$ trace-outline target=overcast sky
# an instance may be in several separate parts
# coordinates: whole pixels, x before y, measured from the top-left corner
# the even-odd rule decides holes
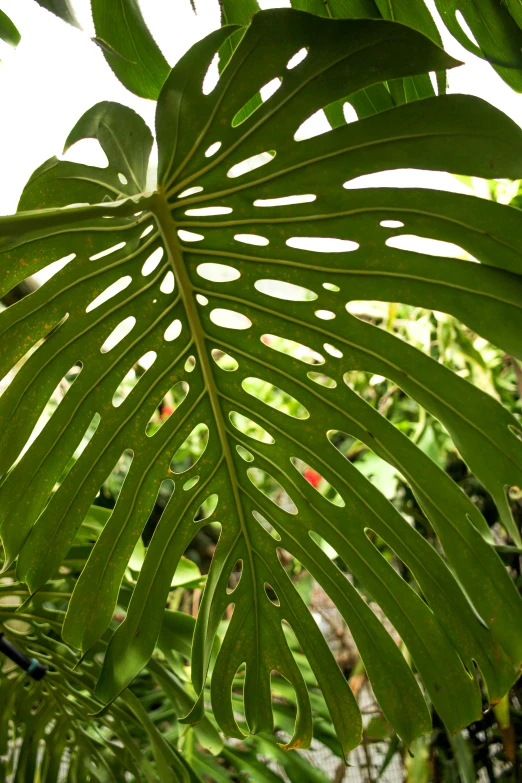
[[[52,155],[60,153],[65,139],[78,118],[91,106],[100,100],[115,100],[133,107],[153,127],[155,103],[134,96],[121,85],[111,71],[98,47],[89,40],[93,32],[88,0],[72,0],[85,31],[80,31],[66,24],[30,0],[0,0],[0,6],[12,19],[22,34],[21,44],[14,50],[0,42],[0,104],[2,108],[2,121],[0,125],[0,215],[14,211],[23,186],[35,168]],[[189,0],[141,0],[142,11],[158,43],[171,65],[194,43],[219,25],[218,0],[196,0],[197,16],[193,13]],[[467,52],[449,36],[445,40],[447,51],[467,63],[449,74],[450,91],[477,94],[502,109],[522,126],[522,98],[507,87],[489,66]],[[81,142],[67,157],[96,163],[96,142]],[[261,0],[260,5],[265,8],[290,4],[285,0]],[[411,177],[412,184],[419,184],[419,177],[426,179],[426,173],[419,173]],[[449,179],[439,179],[436,184],[453,188]]]

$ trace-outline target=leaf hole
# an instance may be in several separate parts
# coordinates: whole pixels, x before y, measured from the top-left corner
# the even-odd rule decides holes
[[[261,513],[256,510],[252,510],[252,514],[254,518],[269,535],[277,541],[281,541],[281,537],[272,525]]]
[[[402,221],[394,220],[384,220],[380,222],[380,226],[382,227],[389,228],[400,228],[404,227],[404,223]]]
[[[331,561],[335,560],[339,558],[337,551],[320,535],[314,530],[309,530],[308,534],[310,538],[327,556]]]
[[[461,247],[453,243],[442,240],[434,239],[411,234],[402,234],[396,236],[388,237],[385,242],[388,247],[392,248],[431,256],[455,258],[479,263],[478,259],[474,257]]]
[[[164,250],[163,247],[157,247],[146,260],[143,265],[141,272],[143,276],[147,276],[153,272],[158,266],[164,254]]]
[[[294,397],[267,381],[253,377],[247,377],[242,382],[243,389],[249,394],[270,407],[296,419],[307,419],[310,415],[307,409]]]
[[[119,172],[118,175],[119,181],[120,179],[121,184],[126,185],[128,184],[128,182],[127,178],[123,173]]]
[[[249,451],[239,444],[236,445],[236,450],[240,457],[246,462],[253,462],[254,460],[254,456]]]
[[[299,126],[294,135],[294,141],[298,142],[306,140],[331,131],[332,128],[323,109],[320,109],[308,118]]]
[[[283,81],[278,77],[276,77],[259,89],[242,107],[232,118],[231,125],[234,128],[239,126],[253,115],[264,103],[268,101],[281,85]]]
[[[149,235],[152,231],[154,227],[153,224],[150,224],[150,225],[146,227],[140,236],[140,239],[142,239]]]
[[[266,246],[269,244],[269,240],[265,237],[255,234],[234,234],[234,239],[239,242],[245,244],[257,246]]]
[[[212,263],[203,263],[198,266],[196,270],[199,276],[206,280],[213,282],[230,282],[239,278],[241,273],[235,268],[228,265]]]
[[[325,388],[331,389],[337,387],[337,383],[334,379],[324,374],[310,371],[307,373],[307,377],[319,385]]]
[[[345,501],[332,484],[307,463],[300,459],[292,456],[290,460],[293,466],[314,489],[323,497],[335,506],[341,507],[345,507]]]
[[[114,393],[112,399],[112,406],[119,407],[130,394],[138,383],[143,374],[152,366],[157,357],[156,351],[149,351],[141,357],[138,361],[128,372],[119,384]]]
[[[250,157],[233,165],[227,172],[227,177],[234,178],[241,176],[269,163],[276,157],[276,151],[266,151]]]
[[[331,320],[335,318],[336,316],[334,312],[329,310],[320,309],[320,310],[315,311],[315,313],[314,313],[316,317],[322,320]]]
[[[164,332],[164,341],[170,342],[178,338],[181,333],[182,329],[182,324],[180,319],[174,319]]]
[[[238,362],[232,357],[223,351],[219,349],[212,349],[211,354],[213,359],[220,369],[224,370],[228,372],[236,371],[239,366]]]
[[[61,156],[62,160],[67,160],[72,162],[100,168],[107,168],[110,164],[106,155],[97,139],[91,138],[85,138],[79,140],[69,147],[63,155]]]
[[[351,240],[328,237],[291,237],[286,240],[286,245],[292,248],[302,250],[321,253],[336,253],[353,252],[359,248],[359,244]]]
[[[36,421],[24,446],[16,461],[18,462],[28,449],[55,413],[74,382],[83,370],[83,363],[77,362],[68,370],[52,392]]]
[[[210,158],[211,157],[218,152],[222,145],[222,141],[216,141],[208,147],[204,154],[206,158]]]
[[[101,420],[99,413],[95,413],[84,434],[79,444],[73,453],[70,459],[58,481],[55,490],[63,482],[75,463],[80,457],[95,434],[100,424]]]
[[[240,726],[246,724],[245,709],[244,705],[245,701],[244,696],[247,667],[245,662],[242,662],[238,667],[234,676],[232,684],[232,692],[234,700],[233,711],[234,718]],[[227,616],[223,619],[230,621],[232,615],[228,613],[231,610],[227,610]],[[233,611],[235,611],[235,607],[232,603],[231,607]]]
[[[260,338],[263,344],[281,353],[289,355],[298,360],[311,365],[324,364],[325,360],[323,356],[318,353],[307,346],[292,340],[269,334],[264,334]]]
[[[195,242],[203,240],[204,236],[200,234],[181,229],[177,231],[178,236],[182,241],[189,242]]]
[[[224,308],[214,308],[210,314],[210,320],[217,326],[230,329],[239,330],[245,330],[251,327],[252,323],[248,317],[240,313]]]
[[[238,586],[242,576],[243,566],[243,559],[238,559],[233,568],[230,574],[226,590],[227,594],[231,594],[235,591]]]
[[[325,351],[331,356],[335,358],[342,358],[343,354],[339,349],[332,345],[328,343],[325,343],[323,347],[324,347]]]
[[[348,101],[344,102],[342,107],[344,120],[346,124],[350,124],[354,122],[357,122],[359,118],[355,109]]]
[[[193,477],[186,481],[183,485],[183,489],[184,491],[188,491],[194,487],[199,481],[200,480],[200,476],[198,475]]]
[[[267,597],[275,606],[280,607],[280,602],[276,592],[271,585],[265,581],[264,586],[265,593]]]
[[[259,490],[262,494],[282,510],[293,515],[297,514],[297,508],[293,501],[282,485],[272,476],[262,469],[252,467],[247,470],[247,475],[254,487]]]
[[[210,517],[215,511],[218,505],[219,498],[218,494],[214,493],[206,498],[200,506],[194,516],[194,521],[199,522],[204,520]]]
[[[202,93],[205,95],[209,95],[216,87],[219,81],[219,55],[216,53],[210,63],[202,83]]]
[[[230,411],[229,416],[230,420],[234,427],[243,434],[253,439],[268,444],[273,444],[275,441],[273,437],[260,425],[255,422],[251,419],[235,411]]]
[[[282,79],[279,77],[275,77],[269,82],[262,87],[261,87],[259,91],[263,102],[267,102],[278,90],[282,84]]]
[[[121,278],[109,286],[86,307],[86,312],[88,313],[100,306],[127,288],[132,281],[132,277],[128,275]]]
[[[209,300],[208,299],[208,298],[203,295],[199,294],[196,294],[196,298],[197,302],[201,305],[204,306],[208,305]]]
[[[172,294],[174,290],[175,286],[175,280],[173,272],[170,269],[166,274],[160,286],[160,291],[165,294]]]
[[[309,52],[308,48],[304,47],[300,49],[291,57],[286,66],[286,68],[290,70],[296,67],[305,60]]]
[[[112,254],[126,246],[126,242],[122,241],[122,242],[116,244],[89,257],[89,260],[94,261],[106,256]]]
[[[181,444],[172,458],[169,468],[171,472],[178,474],[184,473],[195,465],[203,455],[208,445],[209,435],[209,430],[207,425],[203,423],[199,423],[193,429],[182,444]]]
[[[328,283],[323,283],[322,286],[325,289],[332,292],[338,292],[340,291],[340,287],[334,284]]]
[[[274,298],[291,301],[312,301],[317,299],[317,294],[309,289],[288,282],[271,279],[262,279],[255,282],[254,286],[259,292]]]
[[[208,574],[222,531],[222,527],[220,523],[213,520],[205,523],[196,520],[197,527],[194,532],[192,540],[185,549],[184,555],[179,564],[180,568],[176,571],[178,584],[182,584],[180,579],[183,575],[188,576],[191,582],[196,578],[198,584],[185,585],[188,588],[205,586],[201,576]],[[185,595],[186,609],[189,613],[196,612],[198,608],[199,597],[192,594]],[[192,513],[198,493],[197,492],[188,505]],[[191,641],[186,639],[190,646]],[[187,657],[190,658],[190,649]],[[185,584],[188,580],[184,579]]]
[[[134,458],[134,451],[131,449],[125,449],[107,476],[100,489],[99,498],[96,499],[97,504],[104,506],[112,511],[117,504],[123,485],[127,478]],[[108,523],[108,518],[104,524]]]
[[[136,323],[136,318],[133,316],[129,316],[118,324],[109,335],[104,342],[100,349],[100,353],[107,353],[122,341],[133,329]]]
[[[184,381],[178,381],[167,393],[164,397],[161,403],[151,416],[145,428],[146,435],[151,438],[165,423],[179,407],[187,397],[189,390],[189,384]]]
[[[196,360],[194,356],[189,356],[186,361],[184,366],[184,370],[189,373],[193,371],[195,369],[196,365]]]
[[[522,429],[511,424],[509,424],[508,427],[509,431],[517,438],[522,441]]]
[[[42,285],[50,279],[61,270],[76,257],[76,253],[72,253],[52,262],[36,272],[32,276],[40,286]]]
[[[300,195],[294,195],[269,199],[258,199],[253,202],[253,205],[257,207],[274,207],[300,204],[305,203],[310,203],[316,200],[317,196],[314,194],[304,194]]]
[[[216,206],[214,207],[209,207],[195,208],[186,210],[185,215],[190,216],[199,217],[214,216],[225,215],[229,214],[233,212],[233,208],[227,207]]]
[[[178,194],[177,198],[184,198],[198,193],[203,191],[203,187],[199,186],[193,186],[183,191],[179,194]]]

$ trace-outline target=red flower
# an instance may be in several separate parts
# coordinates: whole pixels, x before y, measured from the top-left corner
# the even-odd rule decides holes
[[[314,469],[309,467],[305,469],[303,474],[305,478],[313,487],[317,488],[322,479],[321,475],[317,473]]]

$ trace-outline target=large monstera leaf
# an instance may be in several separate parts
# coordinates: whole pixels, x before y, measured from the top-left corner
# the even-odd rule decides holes
[[[247,728],[252,732],[272,730],[270,675],[275,669],[294,686],[298,707],[295,730],[288,747],[307,746],[311,736],[311,711],[303,676],[288,646],[287,635],[293,632],[315,673],[345,752],[360,742],[361,717],[350,689],[278,556],[283,549],[295,556],[325,588],[350,627],[383,712],[406,743],[429,729],[429,713],[416,676],[449,729],[457,730],[482,714],[477,666],[491,703],[502,697],[517,676],[522,652],[522,610],[514,585],[490,543],[487,525],[473,504],[443,471],[347,385],[347,372],[358,369],[388,377],[444,423],[465,460],[494,497],[503,522],[520,545],[505,494],[505,486],[522,484],[520,425],[496,401],[413,347],[347,312],[347,301],[366,299],[413,304],[448,312],[512,355],[521,357],[521,212],[473,197],[420,189],[356,189],[355,177],[382,170],[411,167],[487,177],[522,177],[522,132],[508,118],[475,97],[445,96],[407,104],[312,138],[295,141],[296,130],[315,112],[347,94],[384,81],[452,67],[457,63],[416,31],[388,21],[334,21],[284,9],[257,14],[212,91],[201,87],[210,62],[234,27],[217,31],[191,49],[168,76],[157,105],[158,192],[142,194],[151,135],[131,111],[108,103],[92,108],[72,132],[68,144],[88,135],[100,139],[110,163],[106,170],[51,160],[30,179],[17,215],[1,219],[4,289],[58,259],[61,267],[40,289],[1,314],[3,374],[18,369],[2,398],[2,536],[8,565],[17,558],[17,575],[34,594],[55,574],[100,487],[125,450],[133,460],[115,506],[73,591],[63,629],[64,640],[85,653],[109,626],[125,569],[164,479],[175,479],[175,489],[152,536],[125,618],[110,639],[96,693],[104,704],[113,700],[149,660],[160,630],[166,598],[177,563],[198,529],[212,520],[221,523],[221,533],[202,599],[192,648],[192,679],[199,699],[186,721],[197,721],[204,713],[204,690],[212,644],[226,608],[234,609],[211,676],[213,712],[226,734],[242,737],[231,703],[231,684],[238,668],[246,663],[244,698]],[[356,437],[405,476],[438,536],[441,549],[432,548],[336,447],[336,432]],[[404,233],[459,244],[478,262],[413,253],[395,246]],[[54,388],[74,367],[75,380],[39,434],[27,442]],[[195,429],[206,447],[197,462],[180,476],[176,454]],[[353,582],[382,607],[411,655],[413,670]],[[186,396],[160,429],[148,426],[155,410],[173,387]],[[412,573],[406,583],[372,543],[376,535],[385,541]],[[331,484],[334,503],[317,491],[302,474],[308,465]],[[118,390],[128,371],[146,356],[138,383],[122,402]],[[275,78],[280,88],[249,115],[242,108]],[[334,548],[355,578],[348,579],[326,555],[322,541]],[[260,381],[276,392],[269,398],[293,405],[270,407],[259,393]],[[243,564],[240,581],[231,593],[227,585],[238,560]]]

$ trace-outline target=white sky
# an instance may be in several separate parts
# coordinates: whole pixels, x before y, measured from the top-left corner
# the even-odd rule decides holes
[[[80,31],[66,24],[30,0],[2,0],[1,7],[12,19],[22,34],[21,44],[14,50],[0,42],[0,103],[3,113],[0,129],[0,215],[14,211],[23,186],[35,168],[52,155],[60,153],[69,131],[88,108],[100,100],[114,100],[131,106],[153,127],[155,103],[134,96],[119,83],[107,64],[100,49],[89,40],[93,32],[88,0],[72,0],[85,30]],[[154,36],[171,65],[194,43],[219,25],[218,0],[196,0],[198,15],[192,12],[189,0],[141,0],[142,11]],[[522,96],[515,94],[496,74],[491,67],[467,52],[450,35],[444,36],[447,51],[467,64],[449,73],[450,91],[476,94],[500,108],[522,126]],[[429,173],[413,172],[406,180],[402,174],[400,184],[428,184]],[[437,186],[461,189],[454,179],[438,175]],[[92,163],[96,163],[95,152],[96,142],[81,142]],[[285,0],[262,0],[260,5],[265,8],[290,4]],[[81,160],[78,146],[66,156]],[[389,176],[380,184],[391,184]]]

